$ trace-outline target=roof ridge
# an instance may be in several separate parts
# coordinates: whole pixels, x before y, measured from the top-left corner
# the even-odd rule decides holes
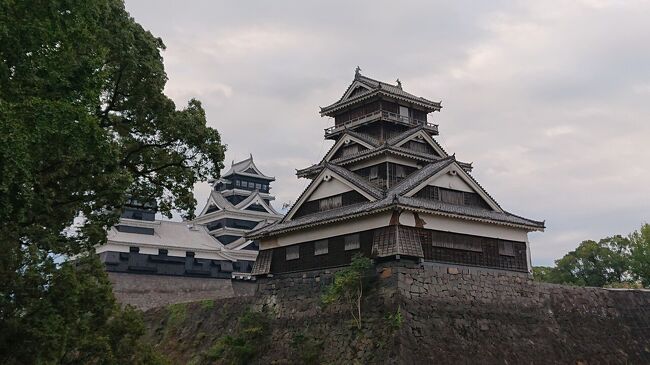
[[[381,198],[383,195],[383,190],[373,185],[365,179],[352,171],[345,168],[337,165],[330,162],[325,162],[323,167],[327,168],[340,175],[347,180],[368,193],[377,199]]]
[[[396,195],[400,195],[421,183],[426,179],[451,163],[456,161],[455,155],[452,155],[428,164],[413,173],[391,188],[388,192]]]

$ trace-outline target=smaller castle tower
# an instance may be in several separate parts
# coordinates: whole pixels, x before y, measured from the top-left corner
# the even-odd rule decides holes
[[[247,232],[277,221],[283,216],[271,206],[271,201],[275,199],[270,193],[270,184],[276,178],[263,174],[254,163],[252,153],[249,158],[236,163],[233,161],[231,168],[218,179],[213,181],[213,188],[204,209],[193,222],[206,226],[210,234],[227,248],[233,250],[248,250],[256,253],[259,249],[258,242],[243,238]]]

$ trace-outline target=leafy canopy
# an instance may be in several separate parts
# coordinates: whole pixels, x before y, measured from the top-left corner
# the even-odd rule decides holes
[[[620,235],[603,238],[597,242],[592,240],[583,241],[577,248],[555,262],[556,267],[534,267],[533,272],[535,280],[553,283],[601,287],[605,286],[622,287],[636,287],[638,282],[645,287],[650,287],[650,224],[645,224],[638,230],[625,237]]]
[[[103,272],[98,270],[80,271],[72,281],[71,263],[55,264],[68,257],[92,251],[93,246],[104,242],[107,228],[116,223],[127,196],[142,201],[157,201],[160,213],[170,216],[174,209],[189,217],[193,216],[196,203],[192,193],[194,183],[216,175],[223,166],[224,149],[218,132],[206,125],[205,113],[199,101],[192,100],[181,110],[163,93],[166,77],[162,60],[163,42],[144,29],[128,15],[121,0],[70,0],[26,1],[0,0],[0,251],[0,362],[9,363],[19,348],[7,344],[18,340],[36,363],[49,362],[47,353],[85,356],[78,350],[92,348],[81,344],[86,339],[94,343],[93,331],[116,314]],[[68,298],[91,288],[102,293],[88,293],[79,301]]]

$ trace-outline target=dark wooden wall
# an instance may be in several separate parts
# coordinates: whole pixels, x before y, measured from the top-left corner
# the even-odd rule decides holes
[[[441,262],[490,268],[523,272],[527,272],[527,259],[526,244],[521,242],[502,240],[491,238],[408,227],[410,229],[417,230],[421,238],[425,261]],[[373,237],[380,230],[368,230],[360,233],[360,250],[344,251],[344,236],[329,237],[329,253],[322,255],[314,255],[314,241],[297,244],[301,258],[292,260],[286,260],[286,247],[273,248],[271,269],[271,273],[279,273],[318,269],[340,266],[348,264],[355,253],[360,252],[369,257],[371,257]],[[503,255],[505,245],[513,245],[513,251]]]

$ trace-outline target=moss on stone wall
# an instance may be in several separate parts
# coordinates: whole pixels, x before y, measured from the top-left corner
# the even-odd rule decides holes
[[[211,305],[201,302],[146,312],[150,341],[174,363],[205,364],[403,364],[424,363],[451,364],[464,363],[589,364],[608,363],[633,364],[650,363],[650,291],[616,291],[592,288],[578,288],[536,283],[525,275],[499,271],[455,266],[410,264],[402,262],[380,265],[363,304],[364,320],[361,330],[350,324],[346,308],[334,306],[323,308],[319,304],[323,288],[331,281],[332,271],[322,271],[282,275],[260,281],[257,296],[216,300]]]

